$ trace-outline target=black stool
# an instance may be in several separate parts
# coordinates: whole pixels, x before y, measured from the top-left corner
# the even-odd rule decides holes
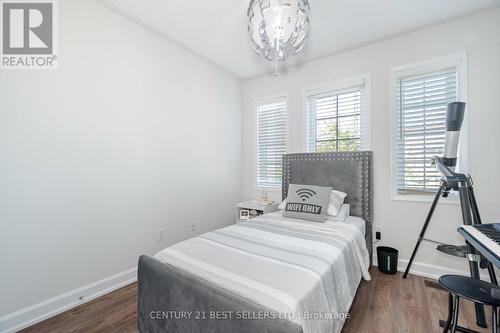
[[[451,326],[451,333],[455,333],[458,325],[459,303],[460,298],[464,298],[473,302],[485,305],[492,306],[492,332],[497,333],[497,309],[500,305],[499,301],[492,298],[491,293],[492,289],[499,287],[485,281],[484,281],[463,276],[453,275],[444,275],[439,278],[440,283],[449,293],[449,308],[448,317],[444,328],[443,333],[447,333]]]

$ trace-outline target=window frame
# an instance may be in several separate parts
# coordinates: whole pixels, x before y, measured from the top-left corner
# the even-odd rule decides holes
[[[397,99],[397,81],[402,77],[422,75],[456,66],[458,81],[458,100],[467,103],[467,61],[465,51],[445,56],[392,68],[390,77],[391,131],[391,184],[390,188],[391,194],[391,200],[396,201],[432,202],[434,198],[434,192],[410,193],[406,194],[398,192],[397,167],[397,148],[396,139],[398,135],[396,121],[398,116]],[[460,134],[458,164],[461,170],[468,170],[468,146],[469,118],[468,114],[470,113],[469,105],[467,105],[464,120]],[[455,204],[459,204],[459,200],[458,195],[450,193],[449,198],[442,198],[441,203]]]
[[[285,153],[289,153],[289,121],[290,101],[288,92],[284,92],[263,97],[259,97],[254,99],[254,120],[255,124],[254,129],[254,145],[255,143],[254,155],[255,159],[254,164],[254,188],[256,191],[281,192],[282,186],[281,182],[280,185],[275,187],[265,187],[259,186],[258,181],[258,159],[259,127],[259,118],[258,109],[260,105],[265,104],[269,104],[276,100],[283,99],[285,100],[285,115],[286,113],[285,122]]]
[[[309,141],[308,132],[309,123],[308,102],[309,96],[337,91],[346,90],[364,84],[365,101],[364,110],[362,107],[362,112],[364,111],[364,146],[360,147],[360,151],[371,149],[371,76],[369,72],[361,75],[341,79],[303,89],[302,96],[303,122],[304,126],[302,126],[303,133],[302,137],[302,151],[308,152],[308,139]]]

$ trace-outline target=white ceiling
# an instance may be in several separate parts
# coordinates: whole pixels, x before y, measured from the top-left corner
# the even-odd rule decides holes
[[[104,5],[197,54],[227,69],[243,79],[249,78],[272,71],[272,65],[257,56],[251,48],[246,27],[246,10],[250,0],[96,0]],[[310,39],[302,54],[295,57],[288,65],[301,63],[417,29],[500,6],[500,0],[310,0],[311,12],[311,22]]]

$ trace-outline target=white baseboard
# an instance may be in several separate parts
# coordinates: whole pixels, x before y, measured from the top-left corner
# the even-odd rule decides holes
[[[468,276],[470,275],[470,272],[466,270],[455,269],[446,267],[439,266],[418,262],[413,262],[412,266],[410,270],[410,274],[431,278],[437,280],[440,276],[448,274],[452,274]],[[408,264],[409,260],[403,259],[398,259],[398,272],[404,272]],[[485,273],[481,274],[481,279],[489,281],[489,276]],[[377,258],[375,254],[373,257],[373,265],[377,266]]]
[[[49,299],[14,312],[0,318],[0,333],[11,333],[15,332],[51,317],[94,299],[136,281],[137,279],[137,268],[135,267],[112,276],[105,278],[90,284]],[[83,296],[83,300],[79,298]]]

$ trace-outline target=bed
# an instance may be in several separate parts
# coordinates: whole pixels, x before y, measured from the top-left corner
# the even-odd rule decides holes
[[[158,253],[155,257],[140,256],[138,270],[138,327],[141,332],[340,332],[361,279],[370,280],[368,268],[371,263],[372,235],[372,152],[338,152],[340,153],[288,154],[283,156],[283,172],[282,197],[286,197],[289,184],[329,186],[347,193],[346,202],[350,204],[352,217],[344,222],[317,223],[285,218],[279,213],[266,214],[246,222],[213,231],[176,244]]]

